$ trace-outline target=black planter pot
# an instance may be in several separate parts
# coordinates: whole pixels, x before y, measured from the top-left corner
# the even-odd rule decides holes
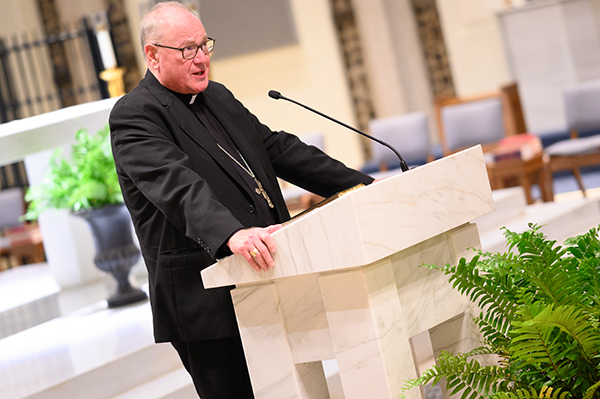
[[[94,260],[95,264],[99,269],[109,273],[115,278],[118,284],[117,292],[108,299],[108,307],[117,307],[147,299],[147,294],[143,291],[132,286],[129,281],[129,275],[132,267],[140,257],[140,251],[133,242],[132,236],[130,215],[124,205],[116,205],[80,212],[76,214],[86,220],[91,228],[96,248],[96,254]]]

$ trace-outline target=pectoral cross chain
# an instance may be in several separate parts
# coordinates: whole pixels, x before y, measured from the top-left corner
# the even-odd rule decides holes
[[[261,195],[265,199],[267,203],[270,208],[274,208],[274,205],[271,200],[266,191],[247,163],[242,155],[238,152],[239,155],[243,162],[244,162],[245,166],[243,165],[228,152],[219,144],[217,142],[217,146],[226,154],[240,167],[253,178],[257,186],[254,191],[259,195]]]

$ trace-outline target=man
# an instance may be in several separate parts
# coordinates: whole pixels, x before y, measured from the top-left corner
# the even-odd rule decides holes
[[[332,159],[314,147],[305,145],[295,136],[282,132],[274,132],[263,125],[223,86],[208,79],[211,52],[214,44],[196,15],[181,3],[166,2],[157,4],[142,21],[140,37],[149,71],[139,85],[116,104],[110,116],[111,137],[116,166],[126,205],[130,211],[148,272],[156,342],[171,342],[178,352],[202,399],[226,398],[241,399],[253,397],[230,294],[232,287],[207,290],[203,288],[200,271],[220,258],[232,253],[242,255],[257,272],[275,266],[272,255],[276,250],[271,235],[289,216],[277,182],[278,176],[325,197],[360,183],[371,183],[373,179]]]

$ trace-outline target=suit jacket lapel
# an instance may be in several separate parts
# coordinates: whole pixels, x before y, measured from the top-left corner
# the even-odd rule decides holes
[[[171,114],[175,116],[179,127],[202,148],[207,151],[216,162],[235,180],[243,187],[246,187],[235,166],[228,157],[217,145],[210,133],[198,120],[192,109],[187,106],[179,99],[160,84],[152,74],[148,73],[150,77],[149,89],[153,94]]]

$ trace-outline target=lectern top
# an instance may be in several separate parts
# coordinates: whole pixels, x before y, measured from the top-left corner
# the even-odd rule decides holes
[[[274,268],[266,272],[257,272],[248,266],[246,260],[241,256],[233,255],[202,271],[203,282],[206,288],[233,285],[268,282],[273,279],[337,270],[367,265],[480,217],[494,210],[494,205],[481,146],[471,148],[353,191],[342,197],[317,209],[273,234],[277,247]]]

